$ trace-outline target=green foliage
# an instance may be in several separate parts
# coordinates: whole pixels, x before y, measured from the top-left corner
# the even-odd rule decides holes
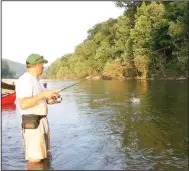
[[[132,0],[117,0],[116,2],[116,6],[119,7],[123,7],[127,8],[132,4]]]
[[[115,19],[111,18],[104,22],[98,23],[88,30],[88,36],[83,42],[77,45],[74,52],[70,54],[66,54],[52,63],[46,76],[50,78],[66,79],[67,78],[80,78],[88,76],[102,75],[107,78],[122,79],[126,77],[134,77],[138,76],[145,79],[149,76],[156,75],[169,76],[170,73],[179,74],[187,76],[187,69],[188,39],[186,35],[188,18],[187,7],[187,2],[156,2],[121,0],[115,2],[115,5],[125,9],[124,14]]]
[[[188,13],[188,8],[187,3],[189,3],[185,1],[183,2],[184,1],[178,2],[180,1],[174,1],[176,2],[171,2],[166,5],[166,15],[169,20],[175,22],[178,20],[183,21],[181,22],[187,23]]]
[[[104,68],[102,75],[104,77],[110,79],[108,78],[119,79],[124,79],[124,69],[125,71],[124,65],[123,67],[120,60],[115,60],[111,62],[107,62],[107,63]]]
[[[162,20],[165,15],[165,8],[163,4],[161,3],[159,4],[155,2],[153,2],[149,5],[148,5],[147,9],[149,14],[149,17],[153,26],[154,23],[160,22],[158,21]]]
[[[153,49],[160,49],[160,48],[168,46],[172,44],[172,40],[170,34],[169,36],[168,31],[170,24],[168,20],[169,19],[161,19],[163,20],[159,21],[153,25],[152,38],[154,43],[154,47],[156,47]]]
[[[136,20],[135,22],[135,26],[131,31],[131,37],[133,41],[133,46],[134,62],[136,67],[138,71],[142,73],[143,78],[146,78],[148,70],[148,66],[150,62],[150,55],[152,42],[151,31],[152,33],[152,28],[151,21],[147,18],[149,18],[149,14],[148,9],[144,2],[143,2],[141,6],[137,8],[137,12],[135,16]]]
[[[130,39],[131,22],[130,18],[128,16],[124,15],[119,17],[116,24],[115,25],[116,30],[115,35],[116,40],[115,45],[115,50],[114,48],[116,58],[122,58],[124,60],[128,58],[132,58],[132,51],[128,51],[130,50],[132,45]]]

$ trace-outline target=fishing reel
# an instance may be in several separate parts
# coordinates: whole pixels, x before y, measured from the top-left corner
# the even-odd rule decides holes
[[[61,103],[62,99],[63,100],[61,96],[60,95],[57,97],[53,97],[54,103]]]

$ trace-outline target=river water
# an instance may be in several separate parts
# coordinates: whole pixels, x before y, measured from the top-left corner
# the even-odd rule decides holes
[[[10,106],[2,106],[2,170],[26,170],[28,169],[49,170],[67,169],[74,170],[122,170],[126,169],[131,170],[150,170],[154,169],[158,170],[175,169],[188,170],[188,81],[183,81],[161,80],[157,81],[153,80],[143,81],[137,80],[119,81],[101,80],[95,81],[90,80],[77,85],[66,90],[61,93],[63,100],[61,104],[49,105],[49,112],[48,116],[51,133],[51,152],[48,159],[35,166],[32,168],[28,166],[24,156],[24,148],[20,128],[20,115],[15,104]],[[71,80],[63,81],[58,81],[46,80],[49,89],[65,87],[76,82]]]

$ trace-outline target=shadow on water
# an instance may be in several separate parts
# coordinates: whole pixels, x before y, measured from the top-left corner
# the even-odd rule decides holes
[[[20,113],[12,107],[2,109],[2,168],[12,170],[22,169],[35,170],[56,170],[60,169],[83,170],[87,169],[98,170],[110,170],[114,169],[121,170],[155,169],[159,170],[174,169],[188,169],[188,85],[186,81],[146,81],[140,80],[118,81],[103,81],[105,80],[94,81],[90,80],[61,92],[63,99],[62,103],[49,106],[49,112],[48,116],[51,133],[51,155],[49,159],[34,166],[29,165],[24,159],[24,152],[22,139],[20,131]],[[74,81],[54,81],[48,80],[48,88],[66,87],[76,82]],[[131,100],[133,94],[141,100],[136,103]]]
[[[29,170],[53,170],[53,167],[52,169],[51,164],[52,156],[49,154],[47,159],[45,159],[38,163],[32,164],[34,163],[30,163],[28,162],[26,167],[28,171]]]

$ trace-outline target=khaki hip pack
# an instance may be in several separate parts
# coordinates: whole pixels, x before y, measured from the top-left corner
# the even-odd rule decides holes
[[[44,117],[46,117],[46,115],[39,115],[32,114],[28,115],[22,115],[22,123],[21,125],[23,129],[34,129],[38,128],[39,124],[40,124],[40,120]]]

